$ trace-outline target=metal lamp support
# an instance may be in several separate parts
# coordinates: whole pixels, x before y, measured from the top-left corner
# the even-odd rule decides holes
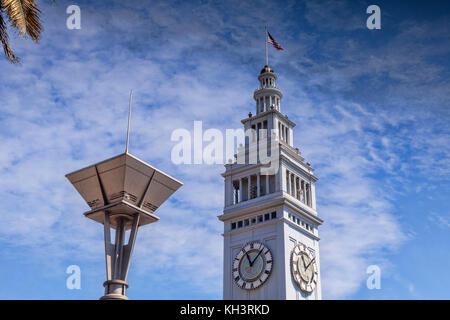
[[[104,215],[104,231],[105,249],[106,269],[107,281],[105,281],[103,285],[105,288],[105,295],[99,299],[104,300],[128,300],[126,294],[126,290],[128,287],[126,280],[130,264],[131,257],[136,238],[140,216],[139,214],[135,214],[133,218],[125,215],[117,214],[113,215],[106,211]],[[111,218],[116,219],[115,242],[111,243]],[[131,223],[131,230],[127,244],[124,246],[124,242],[126,227]]]

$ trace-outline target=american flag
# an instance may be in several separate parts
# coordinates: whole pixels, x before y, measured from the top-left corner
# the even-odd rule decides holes
[[[268,36],[268,42],[272,44],[277,50],[283,50],[283,49],[275,40],[270,34],[271,33],[267,32]]]

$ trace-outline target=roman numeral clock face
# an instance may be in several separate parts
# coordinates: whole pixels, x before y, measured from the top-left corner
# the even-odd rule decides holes
[[[262,285],[269,277],[272,271],[273,259],[270,249],[260,242],[249,242],[240,250],[234,259],[232,264],[232,275],[235,282],[240,288],[247,290],[255,289]]]
[[[304,244],[299,244],[294,247],[291,256],[291,270],[293,278],[296,283],[303,292],[307,293],[311,293],[315,288],[317,283],[318,275],[318,271],[315,259],[311,253]]]

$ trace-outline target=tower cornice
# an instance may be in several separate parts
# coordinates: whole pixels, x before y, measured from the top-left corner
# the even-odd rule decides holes
[[[320,225],[324,222],[317,214],[315,210],[309,207],[304,207],[298,204],[294,198],[290,199],[290,196],[286,193],[282,192],[278,192],[273,194],[267,199],[263,202],[258,201],[252,202],[258,198],[253,199],[230,206],[224,208],[224,213],[218,216],[219,220],[223,221],[223,222],[242,217],[268,209],[285,205],[292,209],[298,214],[316,225]]]
[[[277,115],[282,119],[288,123],[292,128],[296,126],[296,124],[290,120],[289,120],[287,116],[284,115],[280,112],[274,108],[260,113],[251,117],[246,118],[241,120],[241,123],[245,124],[246,123],[249,121],[252,121],[273,113]]]
[[[280,223],[286,223],[295,229],[302,233],[306,234],[310,237],[319,242],[320,238],[315,235],[311,232],[303,229],[291,221],[283,217],[276,220],[271,221],[264,224],[255,225],[244,229],[237,230],[231,231],[224,233],[220,234],[224,237],[227,237],[250,231],[251,231],[264,228],[268,226],[269,225],[274,225]]]
[[[313,173],[314,170],[311,166],[311,171],[307,169],[304,168],[305,165],[303,161],[299,161],[300,165],[299,167],[299,164],[294,162],[283,154],[280,154],[280,159],[284,160],[294,166],[298,168],[304,175],[308,177],[315,182],[319,180],[318,179]],[[295,158],[300,157],[298,158],[304,159],[304,158],[298,155],[293,152],[292,151],[291,147],[284,144],[280,144],[281,148],[289,153],[289,155]]]
[[[275,94],[279,96],[281,99],[283,96],[282,92],[279,88],[275,87],[271,87],[267,88],[259,88],[254,91],[254,100],[257,100],[259,97],[267,95]]]

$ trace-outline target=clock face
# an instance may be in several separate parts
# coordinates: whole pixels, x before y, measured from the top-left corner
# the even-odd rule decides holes
[[[317,265],[314,257],[305,245],[301,244],[297,244],[294,248],[291,255],[291,270],[293,278],[296,283],[303,292],[310,293],[315,289],[317,283],[318,277]]]
[[[232,265],[232,275],[235,282],[240,288],[248,290],[256,289],[264,283],[271,274],[273,262],[273,258],[270,249],[260,242],[249,242],[240,250],[234,259]]]

